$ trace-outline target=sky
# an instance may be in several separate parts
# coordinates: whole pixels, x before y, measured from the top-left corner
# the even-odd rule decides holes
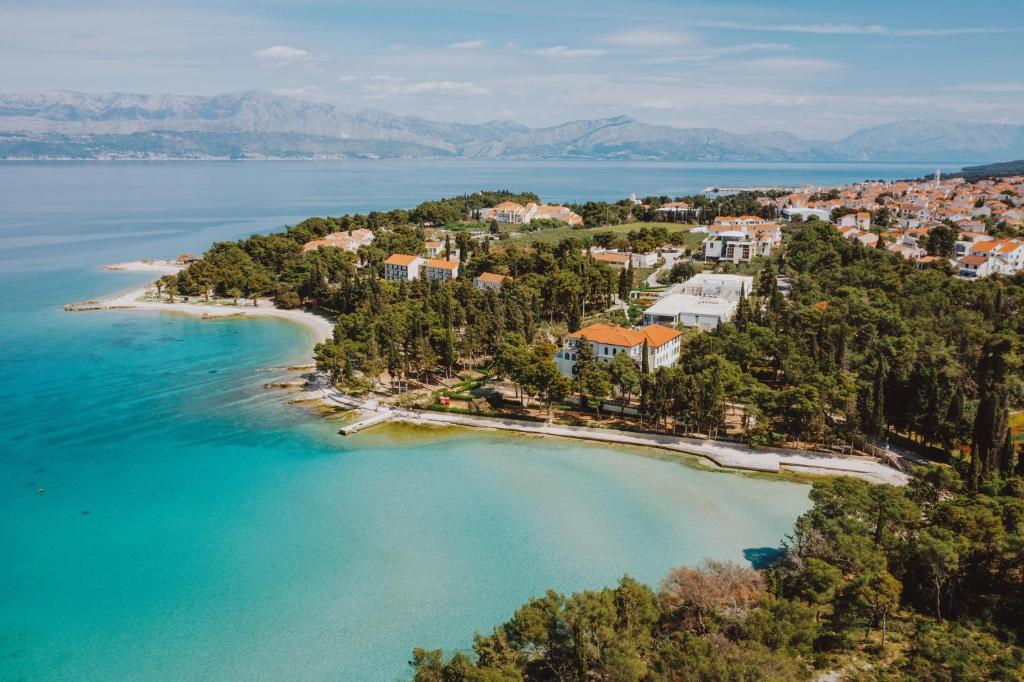
[[[1024,123],[1024,0],[939,0],[738,2],[525,0],[494,2],[457,0],[337,2],[309,0],[225,0],[112,3],[88,1],[0,0],[0,92],[31,92],[56,89],[209,95],[252,88],[353,109],[371,108],[436,120],[472,122],[507,119],[533,126],[553,125],[571,120],[627,115],[646,122],[684,127],[714,127],[742,133],[785,130],[806,138],[836,139],[858,129],[895,120],[930,119]]]

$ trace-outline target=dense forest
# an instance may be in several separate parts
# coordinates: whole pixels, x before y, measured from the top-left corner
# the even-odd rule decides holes
[[[892,254],[843,239],[830,224],[815,220],[786,227],[786,250],[754,265],[757,280],[731,322],[689,340],[678,366],[615,377],[602,362],[578,377],[571,389],[588,405],[599,405],[604,397],[628,394],[639,398],[644,426],[711,434],[723,426],[731,405],[756,418],[744,436],[753,443],[776,444],[796,440],[838,446],[897,441],[940,460],[968,453],[972,461],[969,483],[974,487],[987,475],[1020,467],[1009,427],[1010,410],[1023,402],[1018,355],[1024,278],[997,277],[965,282],[942,268],[920,269]],[[526,389],[535,386],[534,363],[501,359],[531,351],[549,347],[605,310],[632,283],[587,255],[594,236],[526,247],[472,239],[466,230],[453,232],[464,263],[460,278],[453,282],[388,282],[381,278],[383,260],[392,252],[420,252],[424,228],[408,221],[420,208],[408,213],[309,219],[285,232],[214,245],[204,257],[164,283],[176,292],[196,295],[210,291],[236,298],[271,293],[279,306],[312,306],[338,316],[334,339],[317,349],[322,368],[355,388],[386,369],[392,378],[419,377],[475,366],[492,366]],[[328,248],[302,253],[301,244],[344,226],[367,225],[377,230],[377,240],[354,255]],[[476,290],[471,277],[485,271],[514,276],[500,293]],[[657,244],[666,238],[652,230],[632,237]],[[785,296],[778,286],[783,273],[791,286]],[[463,205],[451,214],[465,220],[470,209]],[[549,398],[556,401],[563,391],[557,386]]]
[[[745,680],[801,680],[832,671],[830,679],[971,681],[1024,679],[1024,650],[1016,644],[1024,633],[1024,481],[1019,477],[992,477],[976,492],[969,491],[952,467],[934,465],[918,472],[908,487],[876,486],[845,477],[813,485],[813,508],[798,520],[780,555],[756,570],[730,562],[706,561],[703,566],[673,569],[656,591],[625,576],[616,587],[565,596],[552,591],[529,601],[488,635],[476,634],[472,653],[458,652],[446,658],[440,650],[415,649],[411,662],[415,682],[582,681],[698,680],[711,682]]]

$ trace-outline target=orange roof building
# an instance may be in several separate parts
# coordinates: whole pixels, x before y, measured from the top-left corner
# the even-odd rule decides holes
[[[576,365],[580,344],[586,342],[591,345],[596,359],[609,363],[619,354],[626,354],[639,365],[643,365],[643,355],[645,344],[647,351],[647,365],[650,372],[660,367],[674,365],[679,359],[681,348],[681,333],[675,329],[653,324],[637,329],[596,323],[566,336],[562,349],[555,354],[556,364],[564,375],[573,376],[576,372]]]

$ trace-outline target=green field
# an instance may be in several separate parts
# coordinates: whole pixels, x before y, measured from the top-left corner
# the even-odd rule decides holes
[[[636,222],[618,225],[580,229],[575,229],[569,226],[541,230],[534,232],[526,232],[508,240],[503,240],[503,244],[521,244],[544,243],[554,244],[568,237],[581,238],[603,233],[611,233],[624,235],[633,230],[638,230],[643,227],[664,227],[669,233],[686,232],[696,226],[691,224],[654,222]],[[699,243],[705,235],[693,235],[686,240],[686,246],[691,247]]]

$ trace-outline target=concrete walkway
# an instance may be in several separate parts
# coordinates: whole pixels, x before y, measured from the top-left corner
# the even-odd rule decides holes
[[[610,429],[550,424],[550,423],[388,407],[377,402],[363,403],[332,390],[325,390],[322,394],[326,403],[361,411],[356,430],[391,421],[422,425],[443,425],[490,429],[545,436],[550,436],[645,447],[652,447],[702,457],[724,468],[771,473],[786,471],[819,475],[848,475],[875,483],[903,485],[910,479],[906,474],[869,457],[838,455],[772,448],[759,448],[652,433],[639,433]]]

